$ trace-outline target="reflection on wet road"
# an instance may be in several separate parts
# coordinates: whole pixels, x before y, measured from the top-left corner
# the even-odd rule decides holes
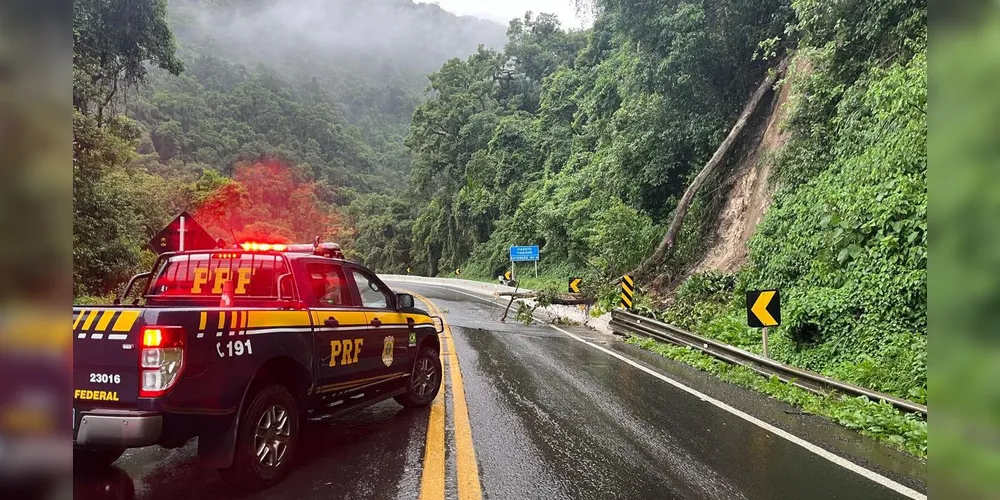
[[[312,498],[337,499],[368,498],[415,498],[418,491],[428,410],[406,410],[390,401],[335,420],[311,424],[304,430],[295,470],[286,480],[266,491],[248,495],[235,491],[213,470],[204,468],[198,463],[196,441],[176,450],[166,450],[154,447],[128,451],[111,470],[100,473],[75,474],[74,499],[193,499],[281,499],[294,500]]]
[[[198,465],[195,442],[173,451],[154,447],[129,451],[111,470],[75,475],[76,499],[232,499],[430,498],[420,487],[434,466],[430,442],[443,442],[444,495],[448,498],[478,498],[479,489],[470,486],[473,477],[484,498],[668,498],[745,499],[904,498],[901,494],[858,474],[613,357],[542,324],[499,323],[502,308],[454,290],[410,283],[393,285],[425,296],[444,314],[450,326],[450,341],[442,348],[442,357],[454,356],[460,364],[458,385],[452,371],[459,365],[449,362],[441,401],[444,416],[436,424],[430,409],[405,410],[391,400],[328,422],[311,424],[306,430],[296,467],[287,479],[269,490],[252,494],[236,493],[213,472]],[[600,344],[615,340],[571,326],[569,330]],[[434,436],[441,429],[443,441]]]

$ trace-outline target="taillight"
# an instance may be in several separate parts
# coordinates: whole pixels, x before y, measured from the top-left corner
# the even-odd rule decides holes
[[[162,329],[148,328],[143,331],[143,347],[159,347],[162,342]]]
[[[142,347],[140,354],[140,397],[159,397],[165,395],[175,384],[183,368],[184,358],[185,331],[180,327],[147,326],[141,331]]]

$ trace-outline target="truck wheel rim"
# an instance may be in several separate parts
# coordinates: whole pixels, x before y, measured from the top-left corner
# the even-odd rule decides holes
[[[427,399],[433,391],[437,384],[437,380],[438,374],[431,359],[426,356],[418,360],[414,376],[413,387],[414,394],[421,400]]]
[[[262,466],[271,468],[280,466],[284,460],[291,435],[291,421],[286,410],[278,405],[273,405],[261,415],[256,428],[254,443],[257,457],[259,462]]]

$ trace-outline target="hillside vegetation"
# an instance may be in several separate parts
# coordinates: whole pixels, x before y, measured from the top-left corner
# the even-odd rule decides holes
[[[796,57],[809,63],[788,78],[793,90],[787,126],[792,138],[778,156],[773,204],[751,238],[747,265],[736,275],[709,273],[693,278],[679,289],[676,306],[664,314],[670,321],[759,352],[759,334],[744,327],[742,291],[778,286],[783,296],[783,324],[770,350],[777,359],[919,402],[926,402],[927,165],[926,160],[926,19],[923,5],[885,5],[885,12],[851,11],[848,22],[833,23],[815,15],[827,12],[826,4],[803,2],[796,5],[800,37]]]
[[[495,276],[508,266],[507,248],[512,244],[540,244],[543,269],[572,273],[594,268],[609,276],[631,269],[645,258],[695,168],[705,161],[722,138],[771,63],[754,57],[759,41],[780,34],[791,14],[786,4],[775,2],[664,2],[655,7],[624,2],[607,2],[592,31],[565,33],[546,16],[511,24],[509,42],[504,53],[482,52],[464,61],[451,61],[431,77],[433,95],[415,111],[408,144],[414,154],[413,186],[426,201],[412,227],[414,267],[430,274],[464,265],[467,272]],[[358,245],[378,246],[359,236]],[[393,263],[374,260],[376,267]]]

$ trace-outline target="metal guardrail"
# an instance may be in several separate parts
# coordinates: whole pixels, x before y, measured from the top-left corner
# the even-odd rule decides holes
[[[745,366],[762,375],[769,377],[773,375],[783,381],[820,395],[835,391],[857,396],[863,396],[876,402],[883,400],[902,410],[919,414],[926,418],[927,414],[927,407],[913,402],[844,382],[813,372],[783,364],[736,347],[694,334],[653,319],[622,310],[613,310],[610,325],[613,332],[620,335],[627,334],[643,336],[695,349],[732,364]]]

